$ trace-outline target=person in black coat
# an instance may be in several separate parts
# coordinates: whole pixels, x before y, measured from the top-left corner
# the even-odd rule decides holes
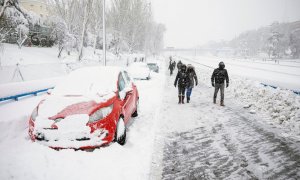
[[[213,87],[215,87],[215,89],[213,99],[213,103],[216,103],[216,100],[219,89],[220,89],[221,93],[221,100],[220,105],[223,106],[224,106],[224,89],[225,85],[224,83],[226,79],[226,89],[229,85],[229,79],[227,71],[225,68],[225,64],[222,62],[219,63],[219,68],[215,69],[211,77],[211,82]]]
[[[187,64],[187,70],[188,82],[186,87],[186,91],[187,103],[189,103],[191,94],[192,92],[193,87],[194,89],[194,85],[198,86],[198,81],[194,66],[193,67],[190,63],[188,66]]]
[[[177,62],[177,68],[179,72],[181,70],[181,66],[184,64],[179,60],[178,64]]]
[[[186,71],[186,65],[182,64],[181,67],[180,71],[178,71],[178,72],[175,79],[174,86],[176,87],[178,83],[178,94],[179,102],[177,103],[182,104],[180,103],[184,104],[185,91],[188,81],[188,77]]]
[[[174,74],[173,73],[173,71],[175,67],[176,62],[175,61],[171,62],[173,61],[170,61],[168,69],[170,70],[170,75]]]

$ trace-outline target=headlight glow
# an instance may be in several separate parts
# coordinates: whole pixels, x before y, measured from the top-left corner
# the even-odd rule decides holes
[[[112,111],[113,109],[113,105],[109,105],[111,106],[101,108],[89,116],[89,120],[90,124],[91,122],[95,122],[104,118],[109,115]]]

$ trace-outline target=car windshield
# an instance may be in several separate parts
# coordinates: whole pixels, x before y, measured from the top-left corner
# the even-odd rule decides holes
[[[83,68],[85,69],[81,70],[72,73],[59,83],[54,89],[52,93],[54,95],[93,95],[97,94],[104,95],[117,90],[117,78],[118,72],[111,70],[112,71],[106,70],[99,71],[92,68]]]

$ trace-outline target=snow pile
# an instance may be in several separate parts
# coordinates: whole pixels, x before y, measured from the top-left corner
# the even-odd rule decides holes
[[[272,119],[268,123],[277,125],[281,127],[287,128],[287,131],[292,135],[300,136],[300,96],[293,93],[292,91],[279,89],[280,88],[275,89],[270,87],[266,87],[261,84],[257,81],[251,80],[237,76],[229,74],[230,82],[229,87],[225,91],[225,105],[226,103],[226,98],[232,98],[236,99],[241,102],[241,106],[245,108],[249,108],[249,113],[254,114],[258,112],[265,114]],[[198,68],[197,74],[200,81],[208,86],[211,86],[211,79],[210,81],[212,70],[210,71],[204,68],[200,70]]]
[[[277,124],[282,124],[289,127],[300,135],[300,97],[291,91],[284,90],[278,89],[274,89],[270,87],[263,87],[260,83],[248,80],[243,79],[239,79],[233,76],[232,81],[232,86],[228,89],[231,95],[237,98],[242,100],[243,104],[248,106],[252,110],[256,110],[267,113]]]

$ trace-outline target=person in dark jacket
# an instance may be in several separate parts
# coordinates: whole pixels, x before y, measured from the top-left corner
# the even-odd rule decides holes
[[[169,59],[169,67],[172,63],[172,56],[170,56]]]
[[[181,66],[184,64],[179,60],[178,64],[177,62],[177,68],[179,72],[181,70]]]
[[[172,60],[169,64],[168,70],[169,68],[170,72],[170,75],[174,74],[173,73],[173,71],[175,67],[176,62],[174,60],[172,63]]]
[[[176,87],[178,82],[178,94],[179,102],[177,103],[182,104],[180,103],[184,104],[185,91],[188,80],[188,77],[186,71],[186,65],[182,64],[181,66],[181,70],[179,71],[178,72],[175,79],[174,86]]]
[[[213,98],[213,102],[216,103],[216,100],[219,89],[220,89],[221,93],[221,100],[220,105],[223,106],[224,106],[224,86],[225,86],[224,82],[226,79],[226,89],[229,85],[229,79],[227,71],[225,68],[225,64],[222,62],[219,63],[219,68],[215,69],[211,77],[211,82],[213,87],[215,87],[214,95]]]
[[[191,94],[192,92],[192,90],[194,86],[195,83],[196,87],[198,85],[198,81],[194,66],[193,66],[189,64],[188,66],[187,64],[187,71],[188,81],[187,85],[186,90],[187,103],[189,103]]]

